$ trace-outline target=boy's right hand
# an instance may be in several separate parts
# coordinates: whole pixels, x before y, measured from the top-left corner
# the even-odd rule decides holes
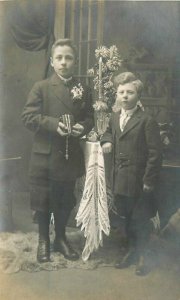
[[[107,142],[103,144],[102,147],[103,153],[110,153],[112,150],[112,143],[108,142]]]
[[[67,127],[61,122],[60,121],[58,125],[57,132],[62,136],[67,136],[68,134]]]

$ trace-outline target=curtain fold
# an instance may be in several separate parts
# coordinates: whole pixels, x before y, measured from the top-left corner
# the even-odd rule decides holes
[[[12,5],[10,24],[11,28],[11,32],[14,39],[16,43],[19,47],[28,51],[35,51],[46,50],[46,62],[44,78],[48,74],[50,50],[52,45],[55,39],[54,36],[54,29],[55,7],[55,0],[16,0]]]

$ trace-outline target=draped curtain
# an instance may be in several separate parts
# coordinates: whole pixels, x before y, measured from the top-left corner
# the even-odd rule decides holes
[[[46,51],[46,62],[44,74],[44,77],[47,77],[49,66],[49,59],[51,47],[55,39],[54,36],[54,26],[55,4],[55,0],[16,0],[12,5],[11,17],[10,20],[11,32],[13,36],[15,41],[20,48],[30,51],[39,51],[45,49]]]

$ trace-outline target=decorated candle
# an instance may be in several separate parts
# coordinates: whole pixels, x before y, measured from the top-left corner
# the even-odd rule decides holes
[[[100,57],[99,60],[99,100],[103,99],[102,98],[102,57]]]

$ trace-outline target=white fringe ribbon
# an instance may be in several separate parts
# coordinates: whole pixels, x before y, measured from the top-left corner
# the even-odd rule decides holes
[[[84,231],[84,235],[86,239],[85,246],[82,253],[82,257],[83,261],[87,261],[90,255],[93,251],[98,249],[99,245],[103,246],[103,232],[108,236],[110,232],[110,226],[109,222],[108,209],[106,189],[105,172],[104,167],[104,160],[102,150],[100,145],[98,142],[92,143],[87,142],[85,146],[86,173],[86,177],[84,189],[78,212],[76,216],[77,226],[81,225],[81,231],[85,230]]]

